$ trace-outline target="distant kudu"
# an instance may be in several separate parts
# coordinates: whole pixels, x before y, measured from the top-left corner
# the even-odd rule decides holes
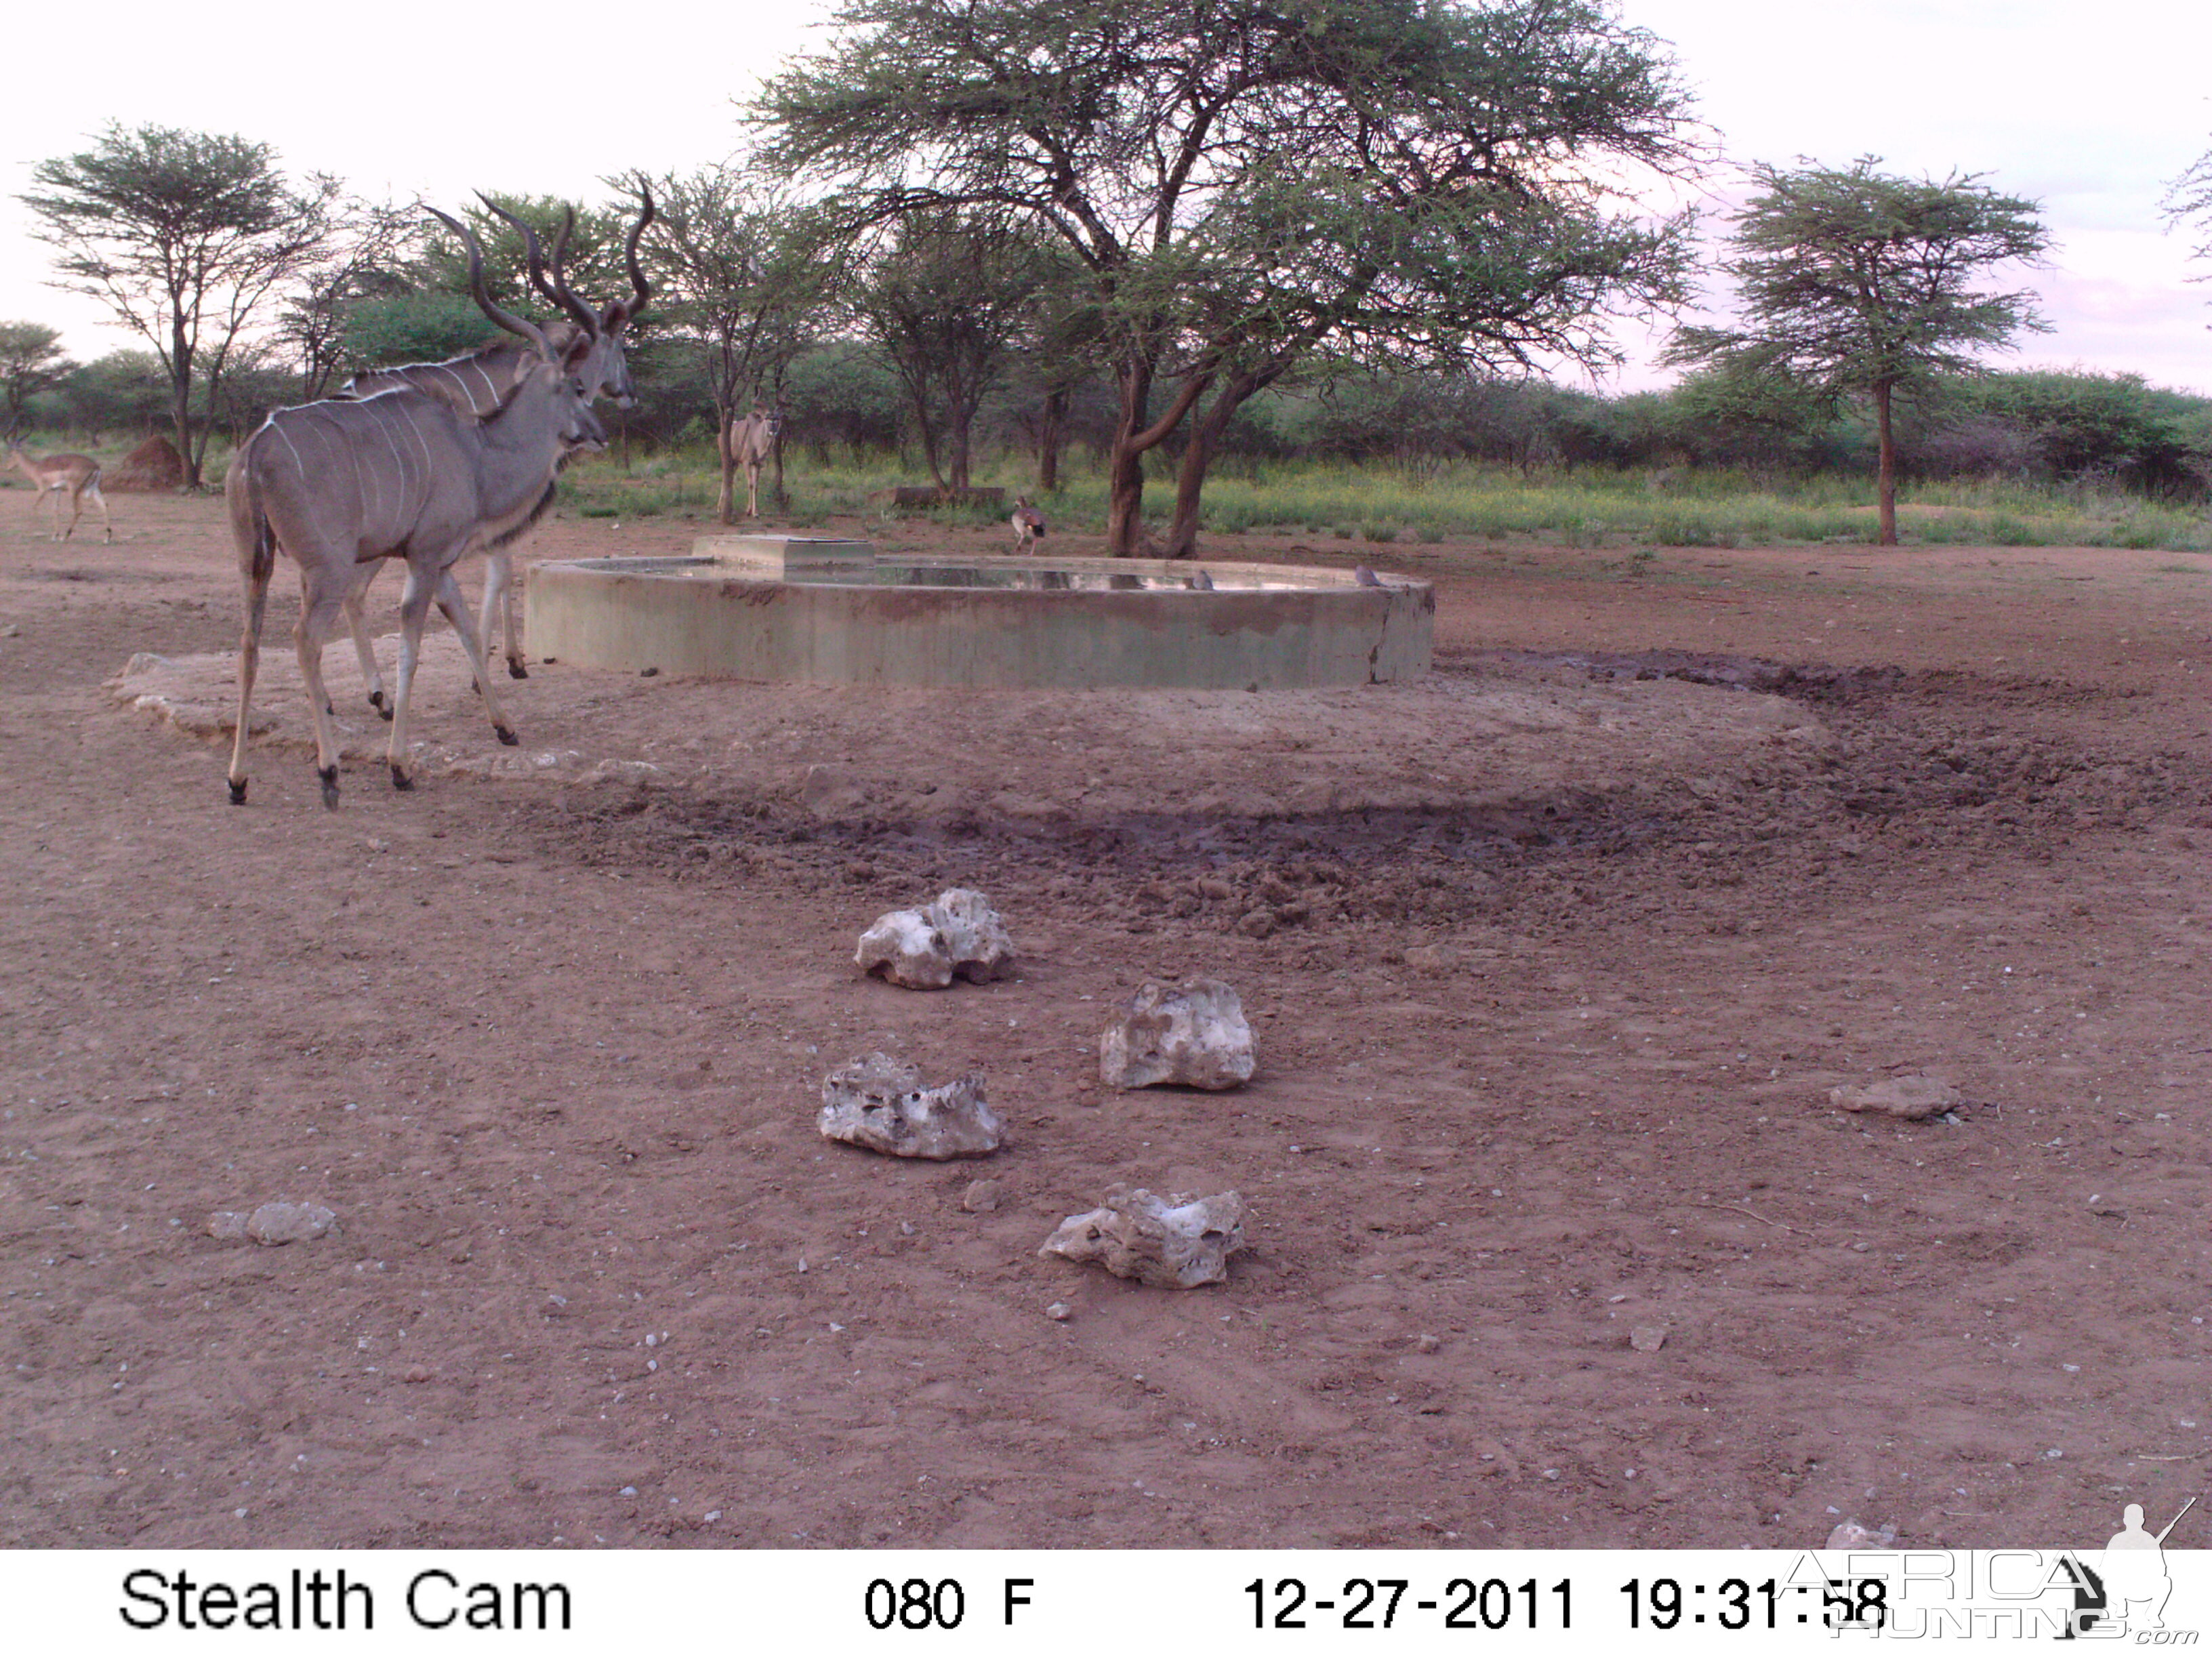
[[[478,419],[499,407],[532,359],[529,347],[510,342],[435,363],[401,365],[364,372],[348,380],[337,395],[359,399],[404,386],[441,398],[465,414]],[[651,291],[637,258],[639,240],[657,211],[649,190],[641,185],[642,209],[625,242],[624,258],[634,290],[629,298],[613,301],[597,314],[598,338],[579,371],[593,398],[605,397],[627,410],[637,401],[623,345],[627,325],[641,312]],[[508,547],[510,542],[489,550],[480,628],[488,648],[496,628],[501,632],[507,671],[513,678],[526,678]],[[544,255],[534,229],[485,198],[487,206],[525,235],[532,286],[573,318],[582,318],[589,309],[568,289],[564,259],[574,222],[572,212],[555,244],[549,282]],[[386,698],[358,596],[346,606],[346,616],[374,705],[389,719],[392,707]],[[576,322],[555,321],[544,331],[557,349],[564,349],[585,330]]]
[[[52,539],[63,542],[70,538],[82,514],[83,498],[88,495],[102,514],[106,541],[112,542],[112,520],[99,486],[103,471],[97,461],[82,454],[64,453],[39,458],[29,455],[11,430],[7,439],[7,465],[22,471],[33,483],[33,515],[34,521],[41,502],[52,495],[54,532]],[[72,513],[66,532],[60,524],[61,495],[65,489],[70,495]]]
[[[240,656],[238,725],[228,778],[232,803],[244,804],[251,700],[270,580],[280,547],[300,566],[303,605],[295,639],[316,732],[318,771],[325,807],[337,806],[338,746],[320,671],[323,644],[337,617],[383,558],[404,558],[409,573],[401,605],[402,640],[388,760],[394,787],[409,788],[408,712],[423,626],[434,599],[459,636],[500,741],[517,742],[496,702],[474,623],[453,573],[458,559],[518,532],[544,510],[562,460],[576,449],[603,447],[605,439],[577,371],[599,338],[599,319],[565,349],[556,347],[543,329],[495,306],[484,289],[482,249],[464,226],[431,210],[466,246],[473,296],[489,319],[528,343],[530,351],[506,401],[479,422],[441,398],[404,386],[357,402],[328,401],[273,412],[233,459],[225,489],[241,568],[246,616]]]
[[[757,483],[761,467],[774,454],[775,441],[783,425],[781,410],[771,411],[757,404],[745,419],[731,421],[724,433],[726,465],[743,465],[748,486],[748,517],[757,517]]]

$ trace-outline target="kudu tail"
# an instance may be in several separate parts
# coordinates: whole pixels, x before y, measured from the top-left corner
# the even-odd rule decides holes
[[[231,805],[243,805],[246,796],[246,751],[250,729],[250,708],[269,590],[278,547],[264,502],[258,466],[258,446],[251,440],[234,457],[232,478],[226,484],[241,573],[245,613],[238,666],[239,701],[233,753],[228,780]]]

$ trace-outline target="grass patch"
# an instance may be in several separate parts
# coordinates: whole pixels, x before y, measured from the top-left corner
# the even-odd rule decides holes
[[[1218,473],[1206,488],[1201,529],[1221,537],[1256,532],[1369,543],[1540,539],[1597,550],[1638,545],[1717,547],[1874,543],[1877,527],[1872,480],[1829,477],[1778,480],[1729,470],[1655,474],[1596,470],[1524,475],[1515,470],[1462,462],[1413,476],[1394,466],[1271,462],[1249,477]],[[2103,492],[1993,480],[1918,483],[1899,491],[1901,532],[1907,545],[2106,546],[2188,552],[2212,550],[2212,526],[2203,511]],[[605,456],[578,465],[562,485],[579,516],[713,515],[720,483],[714,457],[705,448],[639,457],[629,477]],[[787,507],[773,515],[779,523],[820,524],[842,516],[889,526],[911,515],[961,532],[1000,529],[1004,514],[978,507],[937,507],[907,516],[890,512],[878,496],[895,484],[921,482],[921,474],[890,465],[821,466],[802,449],[787,459]],[[1103,534],[1107,507],[1103,477],[1080,469],[1071,456],[1061,490],[1039,501],[1057,534]],[[980,470],[974,482],[1036,493],[1024,457]],[[1171,490],[1153,481],[1146,494],[1151,523],[1161,526],[1171,507]]]

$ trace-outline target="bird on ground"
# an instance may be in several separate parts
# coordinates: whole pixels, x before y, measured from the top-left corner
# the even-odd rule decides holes
[[[1041,513],[1032,506],[1025,495],[1018,495],[1015,508],[1010,521],[1016,536],[1018,554],[1029,551],[1035,542],[1043,537],[1047,531],[1046,523]]]

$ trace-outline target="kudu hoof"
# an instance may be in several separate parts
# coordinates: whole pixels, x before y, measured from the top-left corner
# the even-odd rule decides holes
[[[518,680],[529,678],[527,668],[520,661],[510,660],[507,665],[510,677]]]
[[[495,732],[498,740],[503,746],[518,746],[520,739],[517,734],[509,728],[503,726],[497,726]]]
[[[390,769],[392,787],[398,791],[410,791],[414,787],[413,779],[400,767],[394,763]]]
[[[339,802],[338,773],[337,767],[318,769],[318,776],[320,782],[323,804],[327,810],[336,810]]]
[[[247,781],[244,780],[227,780],[230,803],[234,806],[243,805],[246,802],[247,793]]]
[[[381,690],[373,690],[368,695],[368,702],[387,721],[392,719],[392,705]]]

